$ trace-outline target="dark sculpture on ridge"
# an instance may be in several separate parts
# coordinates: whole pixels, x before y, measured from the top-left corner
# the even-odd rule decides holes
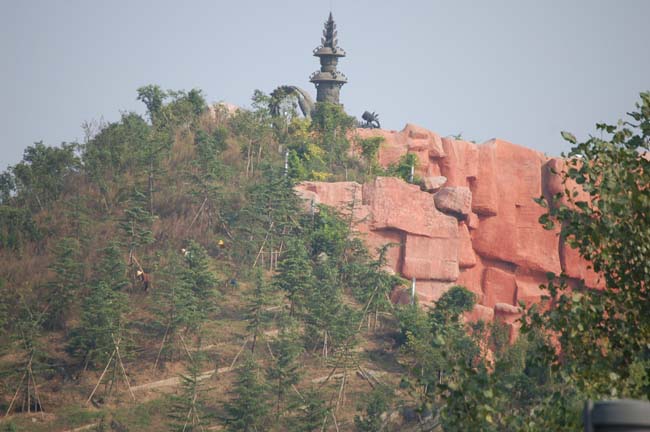
[[[310,82],[315,84],[317,91],[317,102],[326,102],[339,104],[339,97],[340,89],[347,81],[346,76],[337,70],[337,66],[339,57],[345,57],[346,53],[342,48],[338,47],[336,25],[330,12],[329,16],[324,28],[320,46],[313,50],[314,55],[320,58],[321,69],[310,76]]]
[[[365,121],[359,123],[360,127],[372,129],[381,127],[379,120],[379,115],[374,112],[364,111],[362,118]]]
[[[300,109],[304,117],[311,117],[311,113],[314,111],[315,104],[311,96],[304,90],[296,86],[284,85],[277,88],[270,94],[271,98],[271,101],[269,105],[270,111],[273,116],[277,116],[281,114],[280,111],[282,101],[288,97],[296,97]]]

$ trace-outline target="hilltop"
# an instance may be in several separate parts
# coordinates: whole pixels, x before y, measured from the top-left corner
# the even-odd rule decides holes
[[[583,158],[547,159],[536,152],[499,140],[477,146],[411,125],[400,132],[363,129],[336,104],[318,102],[308,118],[298,116],[295,99],[275,100],[257,90],[250,110],[221,104],[207,106],[201,91],[165,91],[154,85],[137,90],[148,114],[124,113],[117,123],[88,125],[85,141],[50,148],[39,142],[25,150],[24,160],[0,175],[0,375],[0,426],[8,430],[364,430],[573,430],[579,422],[580,401],[614,390],[638,398],[647,362],[639,352],[647,315],[637,314],[645,281],[641,263],[630,272],[612,266],[623,253],[614,228],[642,227],[633,247],[644,245],[647,167],[632,170],[637,176],[625,184],[631,205],[609,206],[621,183],[607,183],[609,190],[588,180],[610,172],[588,172],[608,150],[619,163],[608,170],[648,163],[635,152],[647,144],[647,132],[605,126],[613,141],[575,143]],[[622,316],[630,323],[633,315],[641,336],[614,338]],[[650,103],[647,97],[636,121],[646,125]],[[420,303],[411,304],[410,285],[414,276]],[[594,237],[602,221],[610,228],[609,237]],[[623,301],[604,285],[630,293]],[[525,337],[515,337],[521,315]],[[602,276],[589,273],[586,257]],[[609,212],[582,214],[606,206]],[[577,250],[564,246],[569,236]],[[576,334],[577,326],[594,330]],[[603,262],[593,250],[610,257]]]

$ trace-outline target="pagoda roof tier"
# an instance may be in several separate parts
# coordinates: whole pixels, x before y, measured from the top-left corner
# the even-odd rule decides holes
[[[321,71],[317,71],[312,73],[310,77],[310,82],[335,82],[346,83],[348,82],[347,77],[342,73],[337,71],[335,72]]]
[[[333,48],[325,46],[319,46],[313,50],[313,55],[319,57],[324,56],[328,56],[345,57],[346,55],[345,50],[339,47]]]

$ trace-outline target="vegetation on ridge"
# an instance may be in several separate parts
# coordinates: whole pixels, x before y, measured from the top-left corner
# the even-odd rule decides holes
[[[216,425],[232,431],[263,430],[447,430],[518,431],[577,430],[584,398],[627,396],[645,398],[650,395],[650,361],[648,355],[649,198],[650,170],[647,154],[650,137],[650,94],[645,92],[629,123],[597,126],[608,138],[591,138],[582,144],[566,133],[575,146],[565,174],[567,202],[555,197],[541,221],[549,228],[559,223],[563,237],[604,274],[610,291],[593,291],[567,286],[562,275],[552,276],[547,288],[553,309],[533,307],[524,316],[524,335],[511,345],[500,324],[466,324],[462,316],[474,306],[474,295],[462,287],[453,287],[427,312],[415,304],[395,307],[388,298],[393,288],[405,282],[384,270],[385,250],[369,253],[355,232],[356,217],[321,206],[305,213],[292,188],[298,180],[366,180],[380,174],[409,178],[412,155],[385,171],[376,162],[380,140],[350,140],[354,120],[335,105],[319,104],[311,121],[299,118],[290,100],[279,108],[280,116],[271,116],[268,96],[255,91],[252,109],[229,113],[223,106],[208,107],[200,91],[164,91],[156,86],[144,86],[136,96],[147,106],[146,118],[126,112],[119,121],[91,128],[85,141],[50,148],[39,142],[26,150],[23,160],[0,175],[0,412],[9,414],[0,424],[6,430],[62,430],[91,423],[96,430],[121,427],[133,430],[203,430]],[[572,183],[588,194],[573,195]]]

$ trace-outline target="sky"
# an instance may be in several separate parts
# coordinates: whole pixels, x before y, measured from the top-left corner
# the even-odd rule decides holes
[[[320,66],[311,51],[319,44],[323,24],[331,9],[338,27],[339,44],[348,54],[338,65],[349,81],[341,90],[341,100],[347,112],[360,118],[364,110],[377,111],[383,128],[401,130],[407,122],[418,124],[445,136],[461,134],[463,138],[480,143],[496,137],[556,156],[570,148],[560,137],[560,130],[572,131],[580,140],[595,132],[595,122],[615,122],[633,108],[640,92],[650,90],[650,0],[548,0],[437,1],[431,0],[374,1],[310,0],[187,0],[183,1],[99,0],[0,0],[0,170],[20,162],[24,148],[42,139],[48,145],[84,140],[83,122],[116,121],[126,111],[144,112],[144,106],[136,100],[136,88],[153,83],[170,90],[201,88],[209,102],[226,101],[246,108],[255,88],[268,93],[281,84],[297,85],[316,95],[308,76]]]

